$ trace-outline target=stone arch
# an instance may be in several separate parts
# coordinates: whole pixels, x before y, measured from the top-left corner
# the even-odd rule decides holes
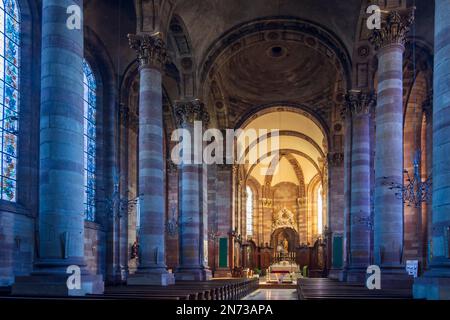
[[[324,57],[330,64],[330,68],[336,76],[336,80],[334,84],[327,88],[329,94],[320,96],[313,95],[307,98],[313,103],[317,113],[327,118],[331,119],[333,111],[338,105],[343,94],[351,85],[351,59],[344,45],[336,35],[328,30],[312,22],[299,19],[295,17],[276,16],[262,18],[239,24],[225,33],[211,45],[199,65],[199,96],[210,101],[209,107],[216,114],[219,127],[223,127],[231,124],[235,127],[235,118],[246,112],[252,105],[244,101],[230,97],[226,99],[223,87],[224,83],[219,71],[231,58],[255,45],[255,43],[262,44],[266,42],[270,43],[275,40],[300,45],[308,50],[313,50]]]
[[[137,33],[150,33],[161,32],[165,40],[167,36],[170,18],[178,0],[134,0],[137,22]]]
[[[270,243],[272,248],[276,251],[280,238],[284,236],[288,238],[288,251],[291,252],[295,251],[296,247],[300,244],[300,239],[301,241],[299,234],[295,229],[286,227],[287,228],[279,228],[273,231],[270,238],[271,242]]]
[[[332,32],[310,21],[306,21],[295,17],[264,17],[244,23],[238,25],[227,32],[223,36],[210,46],[208,52],[203,59],[200,65],[199,73],[202,84],[204,85],[208,74],[215,69],[222,59],[226,59],[226,55],[242,49],[246,45],[245,38],[259,32],[289,31],[297,32],[317,39],[325,48],[329,48],[334,58],[336,68],[344,75],[344,81],[347,87],[350,87],[351,82],[350,78],[351,72],[351,60],[347,51],[341,40]],[[311,41],[310,46],[318,46],[318,43]],[[295,38],[291,40],[303,41],[303,37]]]
[[[330,135],[330,131],[329,127],[324,119],[311,108],[302,104],[295,103],[289,102],[281,102],[277,103],[274,103],[256,106],[250,109],[237,120],[235,127],[236,130],[244,127],[249,123],[255,119],[265,114],[270,113],[276,111],[288,111],[298,113],[306,117],[315,123],[319,128],[322,132],[325,138],[324,145],[324,149],[328,150],[331,143]]]
[[[192,99],[196,97],[197,89],[197,84],[196,71],[197,67],[193,50],[194,49],[191,43],[190,37],[184,22],[180,16],[174,14],[170,22],[168,37],[168,44],[169,52],[171,55],[172,63],[175,64],[178,74],[179,100],[188,99]]]

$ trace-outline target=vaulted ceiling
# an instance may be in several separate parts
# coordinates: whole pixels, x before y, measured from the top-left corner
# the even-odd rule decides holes
[[[324,130],[314,117],[307,113],[281,106],[268,109],[255,115],[243,125],[244,133],[254,129],[258,134],[258,140],[254,139],[245,140],[244,135],[238,140],[245,148],[244,156],[245,162],[240,157],[240,163],[245,163],[246,176],[252,178],[261,185],[265,185],[269,181],[272,186],[282,182],[290,182],[296,185],[308,185],[315,176],[322,175],[324,157],[327,151],[327,144]],[[276,130],[277,136],[274,131],[271,135],[270,130]],[[262,130],[269,130],[267,134]]]

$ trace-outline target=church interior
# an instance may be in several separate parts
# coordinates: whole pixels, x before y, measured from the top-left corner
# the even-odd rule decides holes
[[[450,167],[447,157],[450,152],[450,0],[54,0],[0,0],[0,127],[1,131],[0,234],[0,298],[79,297],[86,299],[211,300],[318,299],[450,299]],[[238,149],[239,136],[218,140],[230,131],[245,133],[243,147]],[[178,146],[192,143],[194,150],[181,149],[182,162],[173,159]],[[189,161],[199,155],[202,159],[209,149],[215,163]]]

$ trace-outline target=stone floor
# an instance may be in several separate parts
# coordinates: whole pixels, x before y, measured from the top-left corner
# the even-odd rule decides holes
[[[297,294],[295,289],[258,289],[244,298],[242,299],[245,300],[298,300],[297,298]]]

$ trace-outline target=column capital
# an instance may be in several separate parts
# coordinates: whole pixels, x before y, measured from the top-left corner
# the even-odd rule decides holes
[[[196,121],[202,121],[204,128],[208,125],[210,118],[205,106],[200,100],[196,99],[191,101],[181,101],[175,103],[175,115],[178,126],[182,126],[186,124],[192,124]]]
[[[384,47],[395,44],[403,46],[405,45],[407,35],[413,22],[415,18],[414,11],[415,13],[415,7],[400,11],[391,11],[388,13],[382,15],[382,21],[380,29],[374,29],[369,40],[375,48],[376,51]]]
[[[129,43],[130,47],[136,51],[139,63],[140,68],[150,67],[156,69],[161,70],[166,62],[168,57],[167,56],[166,46],[164,42],[161,38],[160,32],[155,34],[128,34]]]
[[[360,115],[370,114],[375,108],[377,99],[377,95],[371,91],[366,91],[350,90],[345,97],[345,104],[344,109],[345,109],[344,113],[348,115],[352,115],[354,117]]]

